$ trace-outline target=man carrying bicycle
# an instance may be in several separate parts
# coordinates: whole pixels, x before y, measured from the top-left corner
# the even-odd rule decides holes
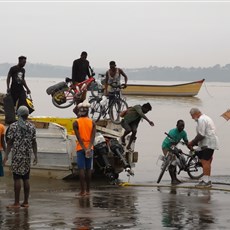
[[[89,63],[89,62],[87,59],[87,52],[83,51],[79,59],[74,60],[72,67],[72,81],[74,84],[82,82],[87,79],[85,78],[88,76],[89,78],[92,77],[93,73],[91,73],[91,69]],[[81,100],[77,102],[79,103],[82,102],[86,99],[86,95],[87,91],[84,91],[81,97]]]
[[[113,94],[114,90],[114,88],[110,85],[115,85],[120,86],[121,84],[121,74],[124,78],[125,82],[124,84],[126,88],[128,78],[127,76],[122,69],[116,67],[116,65],[115,61],[110,61],[109,66],[110,64],[110,69],[106,72],[105,87],[105,95]]]

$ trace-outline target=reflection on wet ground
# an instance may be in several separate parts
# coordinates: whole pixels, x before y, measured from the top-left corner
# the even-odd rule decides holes
[[[163,229],[167,228],[174,229],[229,229],[228,225],[230,218],[228,214],[229,210],[229,187],[227,192],[215,190],[199,190],[191,188],[159,187],[155,185],[151,184],[129,187],[122,187],[114,185],[106,185],[100,182],[94,182],[92,186],[92,192],[90,196],[80,198],[75,195],[79,192],[78,182],[74,181],[51,180],[36,178],[31,179],[31,185],[30,208],[6,209],[6,205],[12,203],[13,197],[12,184],[11,180],[1,179],[0,196],[1,196],[0,205],[0,229],[67,229]]]

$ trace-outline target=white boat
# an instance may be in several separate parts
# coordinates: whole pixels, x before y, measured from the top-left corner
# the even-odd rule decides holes
[[[31,174],[36,176],[52,178],[61,179],[72,177],[79,174],[78,173],[76,161],[76,154],[75,149],[76,143],[76,139],[75,135],[68,134],[67,129],[63,126],[56,123],[49,122],[35,121],[30,121],[35,124],[36,128],[38,148],[38,164],[35,166],[31,165]],[[118,178],[118,174],[125,170],[125,166],[124,163],[118,155],[110,151],[107,152],[106,155],[113,169]],[[107,127],[103,126],[97,126],[97,131],[103,134],[104,138],[115,139],[120,140],[121,132],[112,129],[110,122]],[[103,176],[105,173],[105,166],[98,161],[100,157],[96,156],[94,159],[94,176]],[[124,151],[122,155],[132,168],[134,167],[137,160],[138,153],[136,152],[132,153]],[[6,174],[10,166],[10,159],[5,168]],[[9,160],[11,157],[9,155]]]

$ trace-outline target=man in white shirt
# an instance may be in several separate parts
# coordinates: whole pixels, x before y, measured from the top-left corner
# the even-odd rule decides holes
[[[215,130],[215,126],[213,120],[209,117],[201,112],[198,108],[193,108],[189,111],[192,117],[197,123],[197,129],[196,127],[197,134],[193,140],[188,143],[188,146],[193,146],[197,145],[199,147],[199,151],[197,154],[199,158],[203,168],[203,177],[201,181],[195,186],[198,187],[211,187],[212,185],[210,177],[211,173],[211,163],[213,158],[213,154],[216,149],[218,149],[218,138],[216,135]]]

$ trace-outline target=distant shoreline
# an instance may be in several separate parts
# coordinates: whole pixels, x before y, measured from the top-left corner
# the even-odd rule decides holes
[[[225,66],[221,66],[217,64],[217,65],[210,67],[196,67],[186,68],[178,66],[174,67],[162,67],[152,66],[144,68],[133,68],[127,69],[123,68],[124,72],[128,75],[129,80],[152,81],[196,81],[204,78],[208,82],[230,82],[230,64],[226,64]],[[60,66],[56,66],[47,64],[35,64],[27,63],[25,67],[26,71],[26,77],[31,78],[39,76],[39,78],[62,78],[71,77],[71,67]],[[0,65],[0,76],[4,77],[7,75],[10,67],[14,64],[4,63]],[[105,73],[107,69],[94,68],[96,75],[100,73]]]

